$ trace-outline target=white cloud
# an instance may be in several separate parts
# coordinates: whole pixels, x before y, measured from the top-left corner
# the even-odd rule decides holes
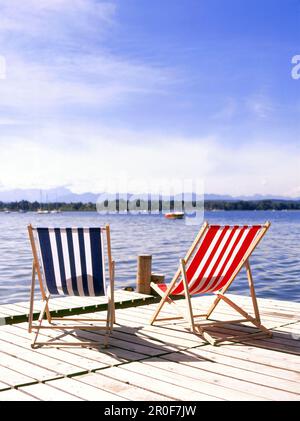
[[[13,32],[16,37],[20,36],[24,39],[28,38],[40,42],[47,41],[47,44],[58,40],[67,42],[68,46],[72,44],[72,38],[68,35],[73,34],[78,36],[73,39],[73,44],[76,45],[79,36],[84,32],[85,36],[89,33],[93,33],[98,35],[102,34],[103,25],[112,24],[114,21],[115,5],[109,1],[81,0],[27,0],[23,2],[16,0],[1,0],[0,9],[0,31],[8,38]],[[21,41],[18,37],[15,41]]]
[[[164,89],[164,85],[168,85],[168,72],[137,63],[131,63],[104,54],[97,57],[89,55],[81,55],[70,61],[64,59],[44,65],[32,63],[12,55],[7,58],[7,79],[0,84],[0,105],[28,115],[32,111],[33,117],[41,110],[49,109],[49,113],[61,110],[63,106],[90,105],[88,106],[107,107],[120,103],[130,96],[151,93]]]
[[[26,188],[33,187],[41,188],[68,185],[75,191],[90,191],[99,192],[108,181],[115,180],[125,175],[132,180],[147,179],[204,178],[207,193],[226,193],[235,195],[268,194],[297,196],[300,183],[299,168],[300,160],[299,148],[279,147],[270,151],[267,143],[258,142],[231,149],[224,145],[218,137],[202,138],[168,137],[158,133],[122,132],[98,127],[100,135],[87,135],[84,128],[74,128],[74,132],[65,133],[65,141],[68,148],[57,148],[51,141],[52,133],[44,132],[40,142],[34,142],[29,139],[19,138],[9,142],[0,157],[1,178],[0,183],[7,188],[20,187]],[[70,147],[73,140],[75,147]]]
[[[6,80],[0,80],[0,107],[10,114],[1,117],[10,117],[14,114],[23,115],[34,124],[42,117],[41,113],[47,111],[47,119],[52,116],[63,115],[64,111],[71,113],[79,106],[90,106],[97,110],[117,106],[125,101],[133,101],[137,96],[162,92],[169,87],[175,77],[171,70],[155,65],[148,64],[107,52],[104,41],[106,36],[116,24],[114,19],[115,3],[92,0],[29,0],[22,2],[15,0],[5,0],[0,3],[0,52],[4,57],[6,62]]]

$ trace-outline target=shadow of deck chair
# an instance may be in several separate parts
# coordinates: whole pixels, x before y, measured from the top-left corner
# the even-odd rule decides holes
[[[114,293],[114,269],[115,265],[111,253],[110,230],[109,224],[102,228],[35,228],[29,225],[28,230],[33,256],[32,275],[28,332],[36,331],[32,344],[33,348],[45,345],[77,345],[84,346],[95,345],[96,341],[74,342],[66,342],[51,340],[44,342],[38,342],[38,336],[41,329],[54,329],[66,331],[83,330],[105,330],[103,345],[108,346],[108,337],[112,330],[115,322]],[[52,317],[49,307],[50,295],[78,296],[87,297],[108,296],[107,315],[105,319],[87,318]],[[36,277],[38,281],[42,298],[42,308],[37,323],[33,323],[34,294]],[[108,262],[109,276],[109,282],[106,286],[106,262]],[[104,249],[104,234],[105,232],[107,256]],[[100,325],[94,322],[101,322]]]
[[[180,265],[170,284],[159,284],[151,283],[151,287],[162,297],[150,322],[152,324],[157,321],[183,319],[187,321],[190,330],[211,344],[214,345],[225,340],[233,340],[245,338],[245,334],[228,338],[217,339],[207,332],[212,327],[233,323],[250,322],[257,328],[260,336],[264,334],[272,336],[271,332],[261,324],[260,317],[249,259],[252,253],[270,227],[269,221],[263,225],[247,226],[228,226],[210,225],[205,221],[184,259],[180,259]],[[243,267],[246,268],[249,286],[254,312],[254,318],[225,295],[226,292]],[[207,321],[221,300],[227,304],[243,317],[242,319],[226,321]],[[213,303],[205,314],[195,315],[193,313],[191,296],[205,293],[214,293],[216,297]],[[186,305],[186,314],[174,317],[157,318],[165,303],[171,304],[174,309],[179,310],[174,298],[181,295],[185,297]],[[196,317],[202,317],[202,323],[197,323]]]

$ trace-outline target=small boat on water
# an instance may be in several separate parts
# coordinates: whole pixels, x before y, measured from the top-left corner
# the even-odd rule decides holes
[[[37,212],[39,214],[49,214],[49,210],[43,209],[45,210],[41,209],[38,209]]]
[[[165,218],[170,219],[183,219],[184,217],[184,212],[172,212],[164,214]]]

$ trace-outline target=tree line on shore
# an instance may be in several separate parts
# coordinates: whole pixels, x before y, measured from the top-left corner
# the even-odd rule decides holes
[[[227,211],[240,210],[291,210],[300,210],[300,200],[262,200],[244,201],[208,200],[204,202],[204,209],[208,211],[223,210]],[[35,212],[39,209],[70,211],[97,211],[96,204],[91,202],[87,203],[79,202],[69,203],[61,202],[44,204],[36,201],[32,202],[25,200],[20,201],[8,202],[0,202],[0,211],[4,211],[6,210],[15,212],[22,211],[24,212],[31,211]],[[147,209],[146,203],[141,201],[136,209]],[[120,200],[119,206],[121,210],[126,208],[126,201]],[[192,210],[193,208],[193,203],[185,203],[185,209]],[[106,208],[105,203],[101,210],[112,210],[110,206]],[[163,201],[163,209],[168,209],[167,202]],[[153,210],[158,210],[157,206],[153,206]],[[178,204],[176,203],[175,209],[178,210]]]

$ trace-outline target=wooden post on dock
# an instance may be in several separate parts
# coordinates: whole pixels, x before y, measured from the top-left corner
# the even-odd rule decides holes
[[[151,293],[150,284],[151,280],[152,260],[152,256],[150,255],[140,255],[139,257],[138,255],[137,268],[137,279],[136,277],[137,291],[139,293],[145,294],[149,294]]]

